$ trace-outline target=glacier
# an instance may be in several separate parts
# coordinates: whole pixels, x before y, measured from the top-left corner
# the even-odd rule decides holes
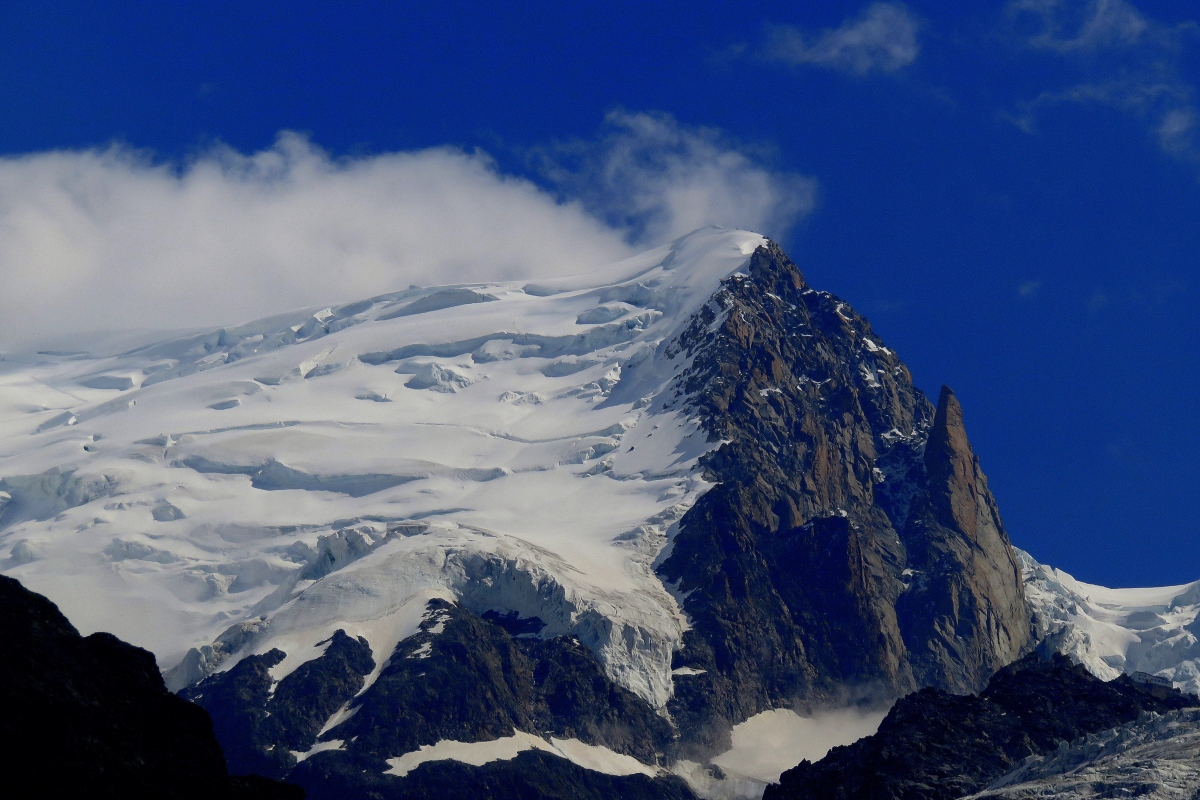
[[[1028,601],[1032,610],[1043,650],[1061,652],[1105,681],[1121,675],[1143,672],[1164,677],[1184,692],[1200,695],[1200,621],[1200,581],[1176,586],[1113,589],[1079,581],[1064,571],[1038,563],[1032,556],[1018,549]]]
[[[290,656],[271,671],[277,680],[322,651],[315,646],[341,627],[382,655],[415,631],[429,598],[455,599],[475,611],[494,610],[542,619],[546,635],[572,634],[595,652],[612,678],[660,708],[672,694],[671,657],[688,622],[652,569],[679,519],[707,485],[696,469],[698,457],[716,446],[682,406],[672,384],[687,360],[667,358],[664,347],[765,240],[755,233],[708,228],[611,267],[537,284],[510,282],[407,290],[359,302],[277,316],[242,326],[192,333],[127,349],[8,353],[0,363],[0,510],[0,568],[54,600],[84,633],[103,629],[154,652],[173,690],[277,646]]]

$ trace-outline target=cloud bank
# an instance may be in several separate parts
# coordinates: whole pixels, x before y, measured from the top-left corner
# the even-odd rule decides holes
[[[875,72],[895,72],[914,62],[919,53],[918,23],[904,6],[890,3],[873,3],[856,18],[848,20],[835,29],[827,29],[814,36],[792,26],[776,25],[768,28],[768,42],[762,52],[764,57],[794,65],[816,65],[859,75]]]
[[[272,147],[246,156],[227,147],[214,147],[181,164],[156,162],[150,155],[120,145],[98,150],[44,152],[0,160],[0,345],[78,331],[215,326],[245,321],[294,308],[361,298],[409,286],[566,274],[609,263],[707,224],[746,227],[780,237],[812,206],[813,181],[770,169],[754,154],[712,132],[686,128],[667,116],[621,114],[610,119],[608,132],[593,141],[576,144],[576,162],[556,164],[549,188],[504,172],[484,153],[445,148],[336,159],[296,133],[282,132]]]

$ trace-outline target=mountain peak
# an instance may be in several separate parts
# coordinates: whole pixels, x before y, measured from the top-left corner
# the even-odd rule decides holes
[[[963,691],[977,691],[989,674],[1025,653],[1031,645],[1032,628],[1017,556],[1008,538],[995,501],[967,437],[961,405],[951,389],[943,385],[924,451],[925,482],[903,533],[914,580],[900,602],[901,618],[923,682]]]
[[[943,384],[925,452],[925,462],[932,499],[938,510],[939,522],[956,528],[974,541],[981,511],[986,514],[989,509],[980,509],[980,498],[977,492],[981,481],[986,489],[986,480],[980,471],[966,433],[961,405],[951,388]],[[997,515],[992,522],[999,527],[1000,523]]]
[[[665,759],[711,756],[729,746],[731,727],[770,709],[821,707],[854,685],[885,700],[927,683],[957,690],[975,687],[1026,647],[1030,626],[1015,559],[949,389],[934,409],[899,358],[848,303],[811,287],[780,247],[755,233],[706,228],[616,265],[535,285],[501,282],[418,289],[168,341],[114,357],[45,354],[18,366],[26,373],[0,401],[10,405],[0,517],[9,570],[58,601],[82,629],[106,628],[156,652],[173,688],[230,683],[231,696],[288,696],[315,675],[341,675],[307,712],[298,763],[369,765],[377,776],[406,748],[436,746],[438,737],[474,743],[518,727],[524,736],[546,733],[522,698],[577,698],[586,673],[599,673],[614,686],[599,692],[647,720],[672,720]],[[353,698],[389,698],[396,674],[430,677],[435,660],[457,675],[494,659],[441,647],[459,613],[502,652],[526,653],[507,711],[470,729],[430,728],[415,738],[341,736],[369,718],[401,719],[380,699],[378,717]],[[560,715],[556,735],[610,751],[625,776],[657,758],[657,734],[637,745],[601,734],[604,703],[592,721]],[[475,681],[420,694],[449,718]]]

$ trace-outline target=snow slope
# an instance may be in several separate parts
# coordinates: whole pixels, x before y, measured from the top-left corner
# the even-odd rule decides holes
[[[1068,655],[1098,677],[1109,680],[1123,673],[1144,672],[1165,676],[1183,691],[1200,694],[1200,619],[1200,581],[1171,587],[1115,589],[1080,582],[1065,572],[1041,564],[1018,549],[1027,594],[1046,647]]]
[[[315,646],[338,628],[367,638],[380,664],[399,640],[415,632],[428,598],[453,596],[474,610],[494,609],[543,619],[546,635],[572,633],[596,652],[613,678],[658,706],[672,691],[670,661],[687,621],[651,569],[675,522],[707,486],[694,470],[699,456],[714,446],[681,408],[671,382],[686,365],[666,358],[660,345],[671,339],[765,240],[756,234],[710,228],[611,267],[539,285],[504,283],[420,289],[163,341],[119,354],[60,351],[5,355],[0,371],[0,568],[56,602],[83,632],[106,630],[156,653],[175,688],[277,645],[290,656],[272,671],[277,679],[323,651]]]

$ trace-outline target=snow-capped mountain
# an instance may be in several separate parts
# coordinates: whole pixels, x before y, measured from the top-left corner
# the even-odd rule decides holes
[[[778,246],[751,232],[706,229],[604,270],[552,281],[423,288],[125,348],[9,354],[0,364],[0,568],[55,602],[82,631],[106,630],[154,652],[170,685],[209,710],[232,768],[298,780],[315,796],[407,791],[537,772],[547,781],[597,781],[598,792],[657,797],[761,791],[764,778],[734,756],[750,725],[777,725],[781,708],[809,714],[886,702],[924,684],[969,692],[1036,644],[1039,631],[1067,641],[1083,623],[1043,597],[1074,587],[1013,551],[952,393],[944,387],[935,406],[914,386],[907,368],[845,301],[811,288]]]

